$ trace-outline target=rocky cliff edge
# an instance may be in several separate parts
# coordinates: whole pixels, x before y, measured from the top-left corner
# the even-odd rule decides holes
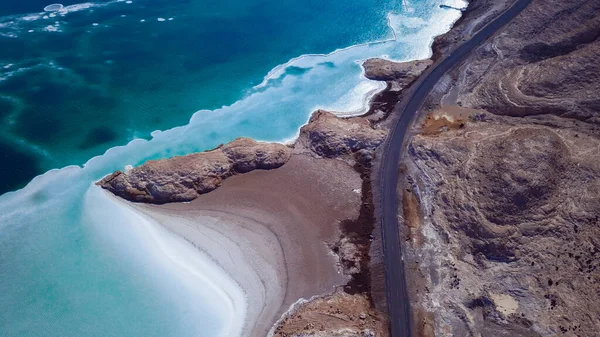
[[[171,158],[167,160],[151,160],[140,166],[126,171],[117,171],[101,180],[96,184],[118,196],[130,201],[160,204],[164,203],[190,201],[202,194],[210,192],[220,186],[223,180],[236,174],[249,172],[258,169],[273,169],[284,165],[289,159],[291,155],[291,149],[283,144],[273,143],[261,143],[248,138],[239,138],[231,142],[209,151]]]
[[[294,151],[292,147],[278,143],[258,142],[248,138],[240,138],[209,151],[161,160],[151,160],[138,167],[123,171],[117,171],[101,180],[96,184],[116,195],[129,201],[158,204],[190,201],[219,187],[223,180],[234,175],[245,173],[255,170],[267,170],[279,168],[288,161]],[[297,148],[309,149],[313,155],[326,158],[339,158],[358,161],[363,164],[370,162],[373,150],[385,139],[386,132],[372,127],[369,121],[360,117],[344,119],[322,110],[317,110],[308,123],[301,130]]]

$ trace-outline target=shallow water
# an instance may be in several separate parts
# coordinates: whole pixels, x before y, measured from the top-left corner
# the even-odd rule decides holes
[[[1,182],[5,190],[14,188],[33,175],[48,168],[81,163],[109,148],[107,152],[86,162],[84,167],[73,166],[39,175],[23,189],[0,196],[0,331],[2,336],[38,335],[51,336],[219,336],[237,315],[226,297],[239,297],[234,290],[224,290],[228,296],[215,296],[209,285],[216,272],[201,264],[185,261],[183,270],[173,267],[190,247],[166,233],[151,237],[146,234],[157,229],[130,210],[117,205],[91,183],[116,169],[153,159],[204,150],[240,136],[277,141],[293,138],[315,108],[321,107],[339,111],[361,111],[368,94],[382,85],[362,78],[359,61],[377,55],[403,60],[428,57],[431,37],[447,30],[460,13],[439,9],[440,4],[462,5],[459,0],[428,0],[410,2],[406,11],[399,1],[353,1],[351,6],[341,1],[246,1],[242,2],[141,0],[130,3],[117,1],[78,6],[51,19],[24,5],[0,20],[0,70],[0,118],[4,119],[0,148],[4,161],[2,176],[15,177]],[[3,3],[0,11],[7,14],[10,8]]]

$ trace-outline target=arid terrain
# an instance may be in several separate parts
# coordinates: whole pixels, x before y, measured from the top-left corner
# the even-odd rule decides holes
[[[440,81],[421,112],[401,167],[405,173],[401,181],[406,245],[409,257],[414,317],[417,334],[423,336],[598,336],[600,323],[598,255],[600,251],[600,163],[596,160],[600,154],[599,68],[597,62],[600,44],[600,3],[593,1],[534,1],[527,9]],[[438,49],[451,46],[457,34],[468,30],[471,13],[467,13],[461,22],[448,34],[437,40]],[[485,1],[472,1],[473,8],[486,8]]]

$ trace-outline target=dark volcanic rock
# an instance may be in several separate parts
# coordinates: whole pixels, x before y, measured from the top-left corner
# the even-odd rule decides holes
[[[291,149],[283,144],[271,143],[262,143],[246,138],[239,138],[234,141],[210,151],[172,158],[165,160],[154,160],[125,172],[118,171],[106,177],[96,184],[127,200],[140,202],[160,204],[164,203],[190,201],[196,198],[201,194],[209,192],[217,188],[223,180],[235,174],[249,172],[256,169],[261,169],[265,170],[277,168],[285,164],[291,156]]]
[[[554,133],[544,129],[517,129],[508,133],[480,143],[471,163],[473,167],[472,171],[467,177],[470,186],[476,186],[472,193],[474,199],[478,204],[487,220],[498,225],[510,225],[518,222],[536,219],[531,217],[539,207],[546,207],[545,217],[549,215],[550,210],[555,208],[558,201],[556,197],[560,192],[563,176],[569,166],[568,159],[569,153],[561,138]],[[504,158],[499,161],[495,158]]]

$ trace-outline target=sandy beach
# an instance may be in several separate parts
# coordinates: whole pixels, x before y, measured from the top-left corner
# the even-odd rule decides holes
[[[331,253],[329,245],[338,240],[340,235],[337,224],[341,221],[357,217],[361,201],[360,188],[362,182],[358,173],[343,161],[328,159],[318,159],[305,155],[295,154],[286,165],[276,170],[256,171],[233,177],[225,181],[221,187],[190,202],[161,205],[132,204],[136,209],[155,220],[174,233],[181,236],[205,253],[221,267],[240,285],[247,297],[247,314],[243,336],[263,336],[267,334],[275,321],[299,299],[308,299],[314,296],[330,293],[348,281],[337,265],[337,257]]]

